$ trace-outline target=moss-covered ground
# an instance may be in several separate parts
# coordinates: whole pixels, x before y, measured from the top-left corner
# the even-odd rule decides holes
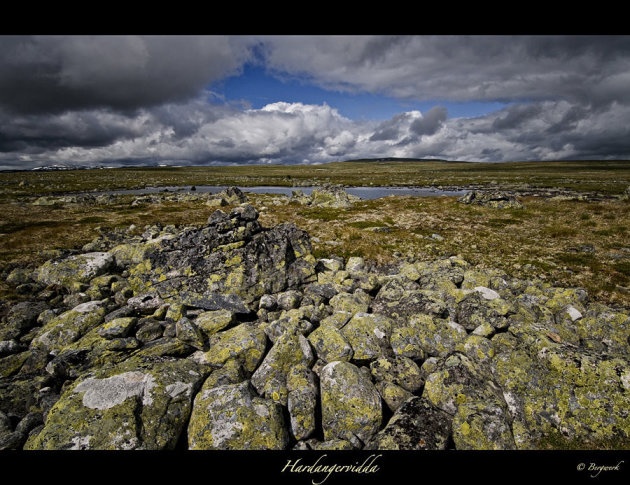
[[[250,194],[249,198],[261,213],[260,222],[267,227],[280,222],[293,222],[311,234],[315,257],[356,255],[386,263],[408,257],[427,259],[458,254],[473,264],[501,269],[517,277],[538,276],[558,285],[585,287],[593,299],[630,307],[630,202],[613,199],[601,201],[557,200],[535,196],[520,197],[525,209],[497,209],[460,204],[455,197],[421,197],[395,196],[358,202],[348,209],[318,208],[292,203],[285,205],[274,205],[274,194]],[[521,187],[552,187],[619,196],[630,183],[630,162],[578,162],[483,164],[444,162],[348,162],[314,166],[216,167],[80,170],[76,171],[0,173],[0,273],[6,274],[15,265],[39,264],[49,257],[46,249],[79,248],[96,237],[100,228],[106,230],[135,224],[139,233],[149,223],[202,225],[215,209],[200,202],[169,202],[131,206],[132,196],[127,196],[110,205],[67,205],[39,206],[28,203],[28,197],[78,191],[153,186],[217,184],[242,186],[335,183],[350,185],[395,185],[436,186],[477,184],[500,188]],[[2,279],[0,283],[0,298],[19,298]]]

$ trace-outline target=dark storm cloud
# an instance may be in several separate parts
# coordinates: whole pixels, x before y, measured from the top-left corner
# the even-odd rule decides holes
[[[282,37],[265,39],[268,64],[289,72],[300,73],[323,86],[342,90],[378,92],[398,97],[421,100],[480,101],[569,100],[578,103],[630,102],[628,86],[630,79],[630,36],[405,36],[387,37],[324,36],[289,38]]]
[[[246,47],[242,44],[223,37],[119,36],[51,36],[29,37],[3,36],[0,40],[0,107],[15,113],[32,114],[45,114],[101,108],[128,111],[175,101],[181,101],[196,96],[205,85],[237,70],[248,55]]]
[[[434,134],[443,124],[447,117],[447,109],[440,106],[436,106],[427,111],[421,118],[414,120],[410,127],[410,131],[420,136]]]
[[[0,36],[0,167],[28,167],[46,163],[117,164],[159,163],[300,163],[383,156],[440,158],[479,161],[628,157],[630,149],[630,36],[374,36],[184,37],[118,36],[32,37]],[[211,83],[238,72],[248,59],[263,64],[271,73],[340,91],[382,94],[408,100],[430,100],[440,105],[425,112],[413,111],[399,113],[384,121],[352,121],[340,115],[333,106],[274,102],[258,110],[224,101]],[[446,108],[453,101],[497,101],[508,103],[503,109],[472,118],[449,118]]]
[[[118,140],[143,136],[148,127],[146,121],[138,118],[134,119],[108,112],[87,111],[68,113],[61,115],[15,115],[11,113],[0,113],[0,152],[26,151],[33,153],[69,146],[96,147],[108,145]]]
[[[401,125],[409,122],[411,118],[410,113],[402,113],[393,116],[391,119],[381,122],[375,130],[374,134],[370,137],[370,141],[378,141],[395,140],[399,138],[402,130],[407,129]]]
[[[516,129],[520,127],[524,124],[539,116],[543,110],[543,105],[537,103],[535,104],[521,104],[510,106],[502,110],[502,116],[496,118],[492,124],[492,131],[498,131]]]

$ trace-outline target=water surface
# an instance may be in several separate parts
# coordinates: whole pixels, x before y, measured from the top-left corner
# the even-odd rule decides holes
[[[346,192],[364,199],[376,199],[392,195],[405,196],[459,196],[463,195],[468,191],[463,189],[455,190],[443,190],[432,187],[397,187],[376,186],[372,187],[349,187],[345,188]],[[141,189],[130,189],[100,192],[103,194],[127,194],[138,195],[165,192],[212,193],[217,193],[227,188],[227,186],[196,186],[193,192],[191,186],[180,187],[176,186],[169,186],[167,187],[148,187]],[[255,186],[253,187],[239,187],[243,192],[260,193],[267,193],[291,196],[293,191],[300,190],[309,196],[316,187],[292,187],[270,186]]]

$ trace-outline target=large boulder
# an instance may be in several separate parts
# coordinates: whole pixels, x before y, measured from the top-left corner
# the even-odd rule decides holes
[[[428,399],[413,396],[409,399],[396,411],[383,430],[377,433],[366,448],[371,449],[396,450],[446,450],[451,432],[451,424],[452,418],[445,412],[437,408]]]
[[[333,185],[325,185],[314,189],[310,196],[306,196],[302,191],[294,191],[291,200],[303,204],[310,205],[316,207],[347,208],[357,201],[361,198],[347,193],[343,186]]]
[[[337,361],[327,364],[322,370],[320,376],[322,419],[325,440],[338,438],[353,441],[357,438],[364,443],[368,441],[379,431],[382,421],[382,409],[381,398],[377,390],[372,383],[368,373],[364,373],[356,366],[348,362]]]
[[[63,313],[49,322],[40,329],[31,343],[31,348],[36,349],[44,349],[54,355],[58,353],[65,347],[78,340],[87,333],[101,324],[106,313],[106,309],[103,302],[97,301],[91,301],[81,304]]]
[[[313,353],[308,340],[298,332],[284,332],[276,341],[252,376],[251,381],[259,394],[283,405],[287,405],[289,391],[287,383],[287,376],[290,370],[296,365],[303,364],[309,367],[315,362]]]
[[[311,253],[311,246],[308,234],[292,224],[281,224],[269,229],[263,229],[257,221],[258,214],[252,206],[240,206],[228,214],[218,210],[211,215],[206,227],[185,230],[174,238],[162,241],[158,249],[148,254],[145,260],[130,269],[132,287],[138,294],[150,290],[155,291],[167,301],[178,300],[188,305],[211,310],[224,309],[247,313],[247,306],[256,302],[265,294],[273,294],[300,287],[315,280],[315,260]]]
[[[114,264],[114,258],[111,254],[104,252],[91,252],[72,256],[59,260],[50,260],[46,262],[35,271],[35,276],[37,281],[46,285],[53,284],[64,286],[71,289],[75,283],[87,283],[92,279],[108,271]]]
[[[188,427],[188,439],[189,449],[196,450],[281,450],[286,448],[289,439],[281,406],[273,401],[258,397],[248,381],[235,384],[230,384],[213,387],[205,384],[195,398],[193,409]]]
[[[523,206],[516,198],[516,197],[508,193],[499,191],[478,191],[472,190],[457,200],[460,202],[466,204],[478,205],[488,207],[504,209],[508,208],[515,209],[523,208]]]
[[[171,449],[175,447],[186,424],[192,408],[192,400],[203,378],[203,374],[198,365],[189,359],[169,359],[155,362],[132,359],[112,368],[98,370],[75,381],[64,393],[48,414],[44,428],[27,442],[25,449],[35,450],[46,449],[87,449],[110,450],[141,449],[154,450]]]

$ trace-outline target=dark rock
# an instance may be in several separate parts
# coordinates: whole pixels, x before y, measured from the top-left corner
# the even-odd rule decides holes
[[[38,317],[42,312],[50,308],[47,303],[39,301],[26,301],[15,304],[11,307],[7,315],[7,324],[0,331],[0,340],[7,340],[19,337],[36,325]]]
[[[515,196],[508,193],[497,191],[482,192],[473,190],[457,200],[460,202],[466,204],[471,204],[503,209],[504,208],[515,208],[519,209],[524,206],[517,200]]]
[[[140,342],[145,343],[158,339],[162,337],[164,332],[164,327],[162,322],[151,317],[150,317],[139,320],[137,326],[136,337]]]
[[[365,449],[373,450],[377,449],[394,450],[446,450],[451,430],[451,423],[452,419],[448,414],[431,404],[426,398],[412,397],[405,402],[394,414],[384,429],[378,433]]]
[[[136,314],[136,310],[133,307],[125,305],[107,314],[104,318],[103,323],[107,323],[117,318],[132,317]]]
[[[182,292],[180,296],[183,303],[188,306],[200,308],[210,311],[219,310],[227,310],[239,314],[246,314],[250,313],[250,309],[246,306],[241,298],[232,294],[225,295],[220,293],[207,293],[202,295],[190,294],[186,292]]]

